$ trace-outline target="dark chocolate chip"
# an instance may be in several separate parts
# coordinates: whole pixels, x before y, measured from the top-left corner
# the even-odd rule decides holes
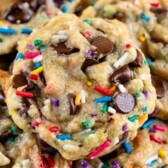
[[[91,44],[96,47],[95,54],[98,56],[102,55],[104,56],[112,52],[113,50],[113,45],[111,40],[107,38],[102,36],[97,36],[99,37],[96,37],[92,40]]]
[[[137,56],[135,60],[131,63],[130,64],[131,66],[136,67],[141,67],[143,64],[143,57],[141,52],[137,50]]]
[[[52,156],[56,154],[55,153],[58,151],[52,147],[44,141],[42,140],[40,136],[36,134],[36,142],[39,150],[42,155],[48,154]]]
[[[12,23],[17,23],[19,21],[21,23],[25,23],[29,21],[32,17],[33,16],[33,12],[28,8],[28,10],[25,6],[24,3],[16,3],[18,4],[14,4],[11,8],[6,17],[6,21],[7,20]]]
[[[0,134],[0,141],[1,143],[5,143],[10,137],[11,135],[12,137],[12,133],[9,129],[9,131],[3,132]]]
[[[6,106],[5,99],[5,97],[3,92],[0,88],[0,106]]]
[[[135,105],[135,99],[131,94],[127,93],[119,93],[114,99],[114,106],[117,111],[123,113],[128,113],[132,111]]]
[[[21,74],[18,75],[15,75],[13,78],[13,87],[17,88],[20,87],[24,86],[28,84],[28,82],[26,78],[27,77]]]
[[[152,76],[152,83],[156,90],[157,98],[161,98],[164,97],[165,91],[165,89],[163,85],[162,79],[157,76],[153,75]]]
[[[71,94],[68,94],[68,98],[70,106],[70,115],[74,115],[78,113],[77,112],[79,111],[80,106],[76,106],[75,103],[75,95]]]
[[[119,12],[115,14],[114,14],[112,18],[112,19],[116,19],[122,22],[126,22],[126,15],[123,13]]]
[[[87,68],[87,67],[92,66],[99,63],[98,61],[92,58],[86,58],[81,67],[82,71],[85,72]]]
[[[150,9],[153,13],[158,14],[167,14],[168,12],[168,8],[162,7],[164,8],[152,8]]]
[[[79,52],[79,49],[75,48],[68,48],[65,43],[66,42],[59,42],[61,43],[57,43],[55,46],[53,43],[52,47],[60,54],[70,55],[71,54],[77,52]]]
[[[127,82],[128,82],[128,81],[133,79],[133,71],[128,67],[130,66],[126,65],[122,67],[117,70],[113,73],[111,77],[111,81],[114,83],[117,83],[118,82],[123,84]]]

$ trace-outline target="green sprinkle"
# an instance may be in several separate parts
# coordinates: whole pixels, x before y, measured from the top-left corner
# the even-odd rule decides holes
[[[11,132],[14,134],[15,134],[17,130],[16,126],[12,125],[10,128]]]
[[[0,38],[0,43],[4,42],[3,41],[3,38],[1,36]]]
[[[134,94],[135,99],[136,98],[140,97],[140,94],[138,92]]]
[[[137,121],[139,117],[137,116],[139,115],[135,115],[131,117],[128,117],[128,120],[132,122],[136,121],[136,119]]]
[[[94,125],[95,121],[91,119],[87,120],[86,120],[82,122],[82,126],[85,128],[90,128]]]
[[[15,141],[15,136],[11,136],[9,139],[9,142],[12,143]]]
[[[144,65],[148,66],[151,65],[152,62],[151,59],[147,59],[145,60],[144,61]]]
[[[42,41],[37,39],[37,40],[34,41],[34,45],[36,46],[40,46],[42,43]]]
[[[109,163],[104,163],[101,168],[110,168],[110,167]]]
[[[91,25],[91,20],[89,19],[84,19],[83,22],[88,24]]]
[[[92,6],[92,8],[95,4],[95,2],[91,2],[90,1],[89,6]]]
[[[106,104],[105,102],[101,110],[103,113],[106,113],[108,108],[107,102]]]

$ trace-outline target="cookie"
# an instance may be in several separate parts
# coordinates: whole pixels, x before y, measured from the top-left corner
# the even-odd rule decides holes
[[[43,27],[32,33],[18,48],[19,52],[14,62],[12,74],[8,82],[9,88],[7,94],[7,102],[10,114],[16,124],[23,130],[36,132],[45,141],[50,145],[58,150],[63,157],[68,160],[76,160],[84,158],[96,158],[113,150],[125,139],[131,139],[135,137],[137,130],[146,119],[149,114],[154,110],[156,97],[154,88],[152,85],[150,71],[145,59],[141,51],[135,47],[131,40],[126,26],[122,23],[116,20],[104,20],[99,18],[89,19],[83,21],[74,15],[67,14],[63,14],[54,18]],[[26,47],[33,44],[33,51]]]
[[[168,148],[167,142],[168,130],[168,124],[161,121],[153,119],[148,119],[150,120],[146,121],[139,131],[137,136],[134,140],[130,142],[126,141],[122,144],[122,148],[118,149],[116,153],[110,156],[115,157],[108,162],[107,161],[106,167],[113,168],[117,167],[118,168],[122,167],[123,168],[137,168],[135,167],[142,168],[149,168],[147,167],[153,168],[157,168],[164,167],[168,166],[168,152],[167,154]]]

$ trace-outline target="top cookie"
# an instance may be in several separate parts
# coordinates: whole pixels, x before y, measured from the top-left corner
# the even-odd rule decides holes
[[[7,102],[10,113],[16,124],[22,129],[29,131],[36,131],[42,139],[55,148],[61,153],[63,157],[69,160],[74,160],[82,158],[95,158],[105,154],[113,150],[125,139],[131,139],[135,137],[137,130],[147,118],[147,115],[151,113],[154,109],[156,97],[155,90],[151,83],[151,77],[148,65],[143,55],[139,49],[135,48],[129,36],[128,30],[124,24],[116,20],[105,20],[97,18],[84,20],[84,22],[74,15],[67,14],[63,14],[54,18],[43,27],[35,31],[23,42],[19,46],[19,52],[14,62],[13,73],[9,81],[9,87],[7,95]],[[33,46],[30,51],[29,45]]]

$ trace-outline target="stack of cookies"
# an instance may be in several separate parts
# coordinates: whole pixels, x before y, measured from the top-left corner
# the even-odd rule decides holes
[[[7,168],[168,168],[168,163],[168,57],[168,0],[40,0],[1,0],[0,5],[0,167]]]

